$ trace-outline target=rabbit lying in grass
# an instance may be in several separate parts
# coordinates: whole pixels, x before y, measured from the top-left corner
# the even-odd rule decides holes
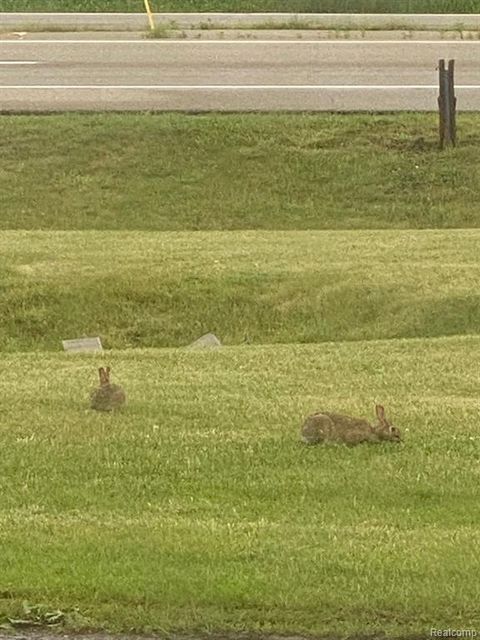
[[[110,383],[110,367],[102,368],[99,367],[100,387],[94,389],[91,395],[91,408],[100,411],[110,411],[118,408],[125,404],[126,398],[123,388],[118,385]]]
[[[354,445],[366,442],[376,443],[385,442],[401,442],[400,431],[386,420],[384,407],[376,404],[376,412],[378,424],[372,425],[367,421],[362,419],[333,413],[319,412],[308,417],[302,426],[301,435],[303,442],[310,444],[329,442],[335,442]]]

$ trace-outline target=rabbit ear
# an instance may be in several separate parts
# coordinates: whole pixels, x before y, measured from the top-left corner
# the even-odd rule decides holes
[[[110,373],[110,368],[108,365],[105,369],[105,378],[107,383],[109,383]]]
[[[385,415],[385,411],[383,406],[381,405],[376,405],[376,414],[378,419],[381,424],[386,425],[388,424]]]
[[[100,367],[98,371],[99,371],[100,384],[104,384],[108,383],[108,375],[104,368],[102,367]]]

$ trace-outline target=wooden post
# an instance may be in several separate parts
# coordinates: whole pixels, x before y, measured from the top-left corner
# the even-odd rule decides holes
[[[450,121],[450,125],[451,141],[454,146],[456,145],[456,109],[457,99],[455,95],[454,76],[454,68],[455,62],[452,58],[448,63],[448,73],[449,95],[449,101]]]
[[[439,108],[439,122],[440,146],[442,149],[446,146],[456,144],[456,100],[454,86],[454,60],[449,60],[447,70],[445,64],[445,59],[439,60],[439,96],[438,100]]]

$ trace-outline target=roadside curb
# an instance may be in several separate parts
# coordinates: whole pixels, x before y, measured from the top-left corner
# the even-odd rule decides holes
[[[292,27],[299,28],[306,25],[310,28],[337,29],[407,29],[430,30],[444,29],[459,30],[480,30],[480,14],[328,14],[282,13],[156,13],[155,18],[156,25],[164,25],[179,29],[202,28],[250,28],[260,24],[269,24],[273,29],[277,25],[285,26],[290,23]],[[71,27],[78,29],[113,30],[137,30],[148,29],[148,20],[145,13],[4,13],[0,12],[0,30],[25,28],[29,26],[64,29]]]

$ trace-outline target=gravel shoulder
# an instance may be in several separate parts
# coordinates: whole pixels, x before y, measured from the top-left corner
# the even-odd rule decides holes
[[[480,32],[475,31],[397,30],[338,30],[276,29],[210,29],[206,30],[198,29],[188,29],[184,30],[172,29],[163,32],[158,39],[175,40],[223,40],[227,41],[238,40],[271,40],[294,41],[303,40],[307,41],[342,40],[377,41],[453,41],[471,41],[480,40]],[[67,29],[60,31],[42,31],[28,25],[21,29],[0,29],[0,40],[17,40],[21,41],[36,40],[90,40],[94,39],[109,40],[145,40],[149,35],[147,31],[106,30],[102,31],[86,29]]]

